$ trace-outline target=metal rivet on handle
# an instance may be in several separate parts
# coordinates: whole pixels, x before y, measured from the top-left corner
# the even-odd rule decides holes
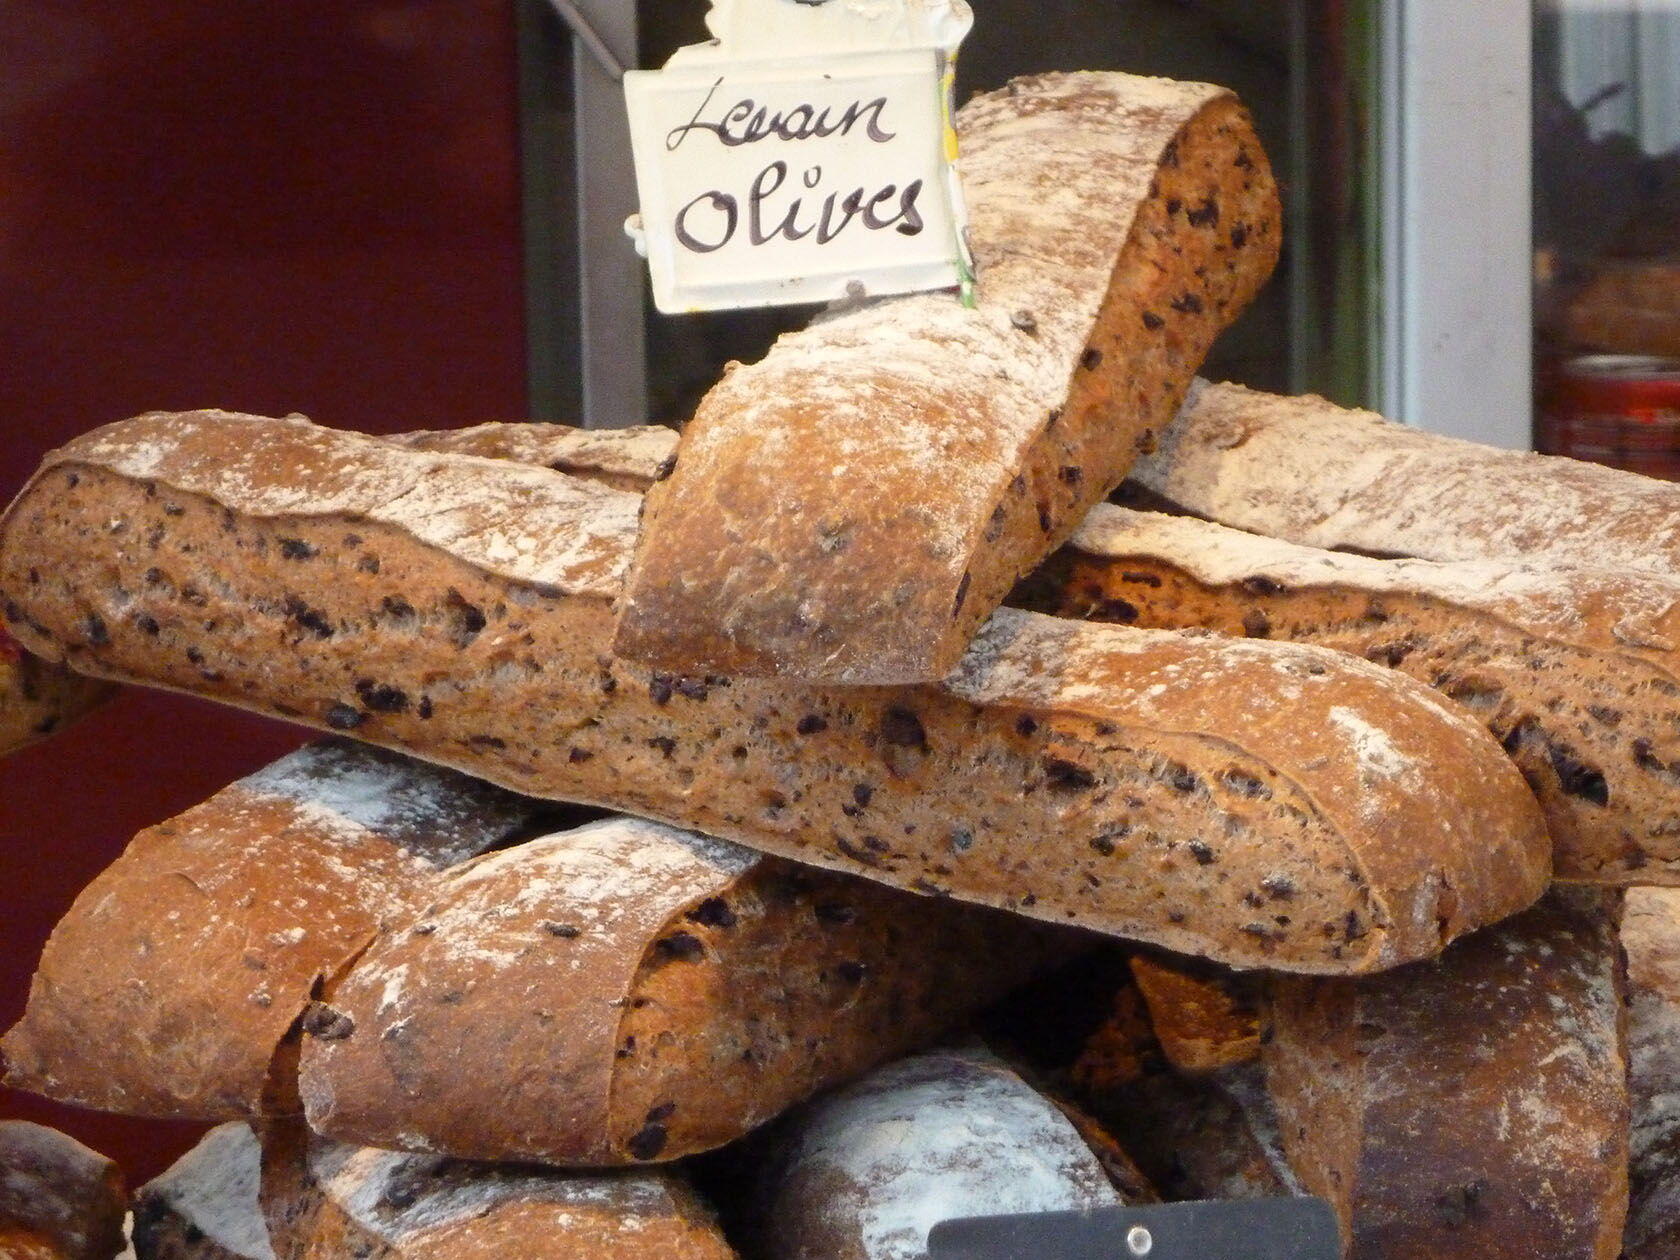
[[[1132,1256],[1141,1257],[1148,1255],[1153,1250],[1153,1238],[1151,1232],[1143,1226],[1133,1226],[1126,1235],[1126,1245]]]

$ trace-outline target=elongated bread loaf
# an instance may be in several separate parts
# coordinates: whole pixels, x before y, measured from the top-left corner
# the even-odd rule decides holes
[[[1371,412],[1349,411],[1315,397],[1285,398],[1232,385],[1198,382],[1156,454],[1138,463],[1132,477],[1148,490],[1196,514],[1231,526],[1304,545],[1443,561],[1508,561],[1680,578],[1680,489],[1669,483],[1584,462],[1497,449],[1396,425]]]
[[[96,674],[178,688],[408,750],[520,791],[623,808],[811,863],[1248,965],[1331,972],[1368,970],[1434,954],[1448,939],[1528,905],[1547,881],[1550,848],[1529,790],[1487,733],[1403,676],[1320,649],[1103,627],[1006,610],[995,617],[944,684],[904,689],[821,689],[761,681],[646,673],[609,654],[611,612],[635,533],[639,498],[533,466],[410,451],[295,421],[192,413],[151,416],[100,431],[55,454],[0,524],[0,590],[23,617],[12,626],[31,649]]]
[[[0,629],[0,757],[55,733],[110,698],[115,692],[109,683],[77,675],[61,664],[50,664],[24,651],[4,629]]]
[[[930,902],[853,877],[800,867],[658,823],[617,818],[538,840],[476,860],[436,881],[423,916],[384,935],[331,994],[332,1028],[305,1043],[302,1092],[313,1128],[342,1140],[474,1158],[604,1166],[675,1158],[729,1143],[810,1095],[928,1042],[1020,982],[1088,947],[1090,938],[955,902]]]
[[[949,293],[900,298],[829,316],[780,342],[760,364],[736,368],[708,395],[688,428],[673,476],[649,494],[647,522],[614,644],[622,656],[666,668],[766,675],[848,684],[932,681],[945,676],[1016,580],[1059,544],[1171,420],[1208,348],[1271,274],[1280,241],[1278,196],[1262,148],[1237,100],[1219,87],[1084,72],[1024,79],[970,102],[957,119],[979,279],[979,309],[966,309]]]
[[[1625,986],[1617,929],[1620,893],[1600,889],[1560,887],[1525,915],[1456,944],[1439,960],[1356,981],[1274,980],[1264,1061],[1287,1155],[1306,1188],[1334,1204],[1354,1260],[1406,1260],[1458,1255],[1517,1260],[1616,1260],[1628,1203],[1628,1099],[1623,1017]]]
[[[7,1084],[99,1110],[164,1117],[217,1120],[295,1111],[298,1026],[321,986],[335,979],[386,923],[407,921],[424,904],[418,887],[435,871],[523,833],[544,807],[466,777],[366,746],[332,740],[306,748],[231,786],[171,821],[147,830],[81,894],[48,941],[23,1018],[0,1043],[8,1064]]]
[[[981,1046],[968,1045],[903,1059],[790,1115],[777,1126],[761,1157],[750,1216],[758,1235],[749,1254],[757,1260],[918,1260],[927,1254],[927,1235],[940,1220],[969,1216],[1091,1208],[1122,1203],[1096,1155],[1061,1111]]]
[[[62,1133],[22,1120],[0,1120],[0,1255],[9,1260],[113,1260],[124,1247],[124,1219],[128,1202],[120,1170],[109,1160]]]
[[[1680,889],[1637,888],[1628,891],[1622,931],[1629,972],[1628,1035],[1631,1113],[1629,1214],[1623,1242],[1626,1260],[1673,1260],[1680,1255],[1680,1108],[1676,1104],[1680,1097]]]
[[[310,1135],[299,1126],[273,1126],[265,1133],[262,1202],[278,1260],[541,1260],[733,1260],[734,1255],[709,1211],[679,1173],[651,1170],[626,1173],[573,1174],[513,1166],[476,1165],[443,1157],[355,1148]]]
[[[1386,561],[1292,545],[1196,520],[1103,505],[1093,511],[1071,544],[1016,590],[1012,602],[1047,613],[1165,629],[1205,628],[1232,635],[1316,643],[1390,666],[1436,688],[1486,724],[1521,768],[1545,810],[1559,878],[1617,884],[1680,882],[1680,730],[1672,720],[1680,685],[1680,583],[1636,573],[1554,568],[1528,571],[1510,563]]]
[[[217,1127],[163,1174],[137,1191],[133,1207],[133,1242],[136,1260],[276,1260],[260,1205],[261,1146],[249,1123],[235,1122]]]

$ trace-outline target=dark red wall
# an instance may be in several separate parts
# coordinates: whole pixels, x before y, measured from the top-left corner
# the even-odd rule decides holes
[[[93,426],[144,410],[213,406],[271,414],[301,411],[324,423],[381,431],[525,416],[515,45],[511,4],[485,0],[296,0],[278,5],[69,0],[1,3],[0,70],[0,498],[16,492],[44,449]],[[18,1017],[41,943],[72,899],[137,830],[178,812],[302,740],[299,731],[177,698],[135,693],[68,732],[0,765],[0,1024]],[[0,1114],[51,1122],[123,1161],[136,1181],[157,1172],[191,1138],[191,1128],[91,1116],[0,1091]]]

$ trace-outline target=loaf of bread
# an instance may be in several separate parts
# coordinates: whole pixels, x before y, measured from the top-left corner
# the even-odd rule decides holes
[[[900,1060],[790,1115],[777,1126],[761,1155],[749,1217],[756,1233],[749,1254],[757,1260],[924,1260],[930,1229],[942,1220],[972,1216],[1093,1208],[1121,1203],[1099,1160],[1061,1111],[981,1046],[971,1044]]]
[[[1305,1187],[1334,1205],[1354,1260],[1403,1260],[1471,1255],[1486,1260],[1616,1260],[1627,1210],[1629,1109],[1623,1019],[1625,976],[1619,957],[1617,891],[1578,887],[1557,889],[1526,914],[1456,944],[1439,960],[1348,982],[1276,977],[1269,1006],[1272,1034],[1264,1048],[1267,1082],[1278,1112],[1285,1151]]]
[[[0,1120],[0,1255],[7,1260],[112,1260],[125,1248],[124,1225],[128,1201],[122,1175],[114,1163],[60,1132],[22,1120]]]
[[[1349,411],[1315,397],[1285,398],[1232,385],[1198,382],[1156,454],[1138,463],[1131,476],[1150,492],[1205,519],[1311,547],[1447,561],[1503,561],[1680,578],[1680,486],[1585,462],[1492,448],[1395,424],[1367,411]]]
[[[924,1044],[1028,977],[1089,947],[1089,938],[953,901],[932,901],[843,875],[801,867],[654,822],[616,818],[498,852],[447,873],[432,887],[423,916],[379,939],[329,996],[330,1026],[305,1042],[302,1093],[313,1128],[343,1141],[475,1158],[600,1167],[672,1159],[729,1143],[810,1095]]]
[[[1388,665],[1438,689],[1485,723],[1521,768],[1545,810],[1559,879],[1615,883],[1680,883],[1680,731],[1671,720],[1680,687],[1680,584],[1638,573],[1554,568],[1526,570],[1508,562],[1383,561],[1289,544],[1192,519],[1100,505],[1066,548],[1018,588],[1012,602],[1043,612],[1162,629],[1201,627],[1231,635],[1315,643]]]
[[[1624,1236],[1625,1260],[1673,1260],[1680,1255],[1680,889],[1636,888],[1627,893],[1622,935],[1629,971],[1628,1037],[1631,1112],[1629,1215]]]
[[[824,867],[1140,939],[1236,964],[1351,973],[1434,955],[1446,941],[1528,905],[1548,880],[1549,846],[1532,794],[1488,734],[1402,675],[1320,649],[1098,626],[1000,611],[943,684],[901,689],[822,689],[775,682],[643,672],[609,654],[611,613],[635,534],[638,497],[535,466],[407,450],[295,421],[196,413],[151,416],[100,431],[53,455],[0,524],[0,589],[27,619],[12,626],[30,649],[95,674],[177,688],[411,751],[522,792],[624,808]]]
[[[456,773],[347,741],[329,741],[303,748],[138,837],[79,897],[47,943],[24,1016],[0,1043],[8,1064],[7,1083],[79,1105],[128,1114],[215,1120],[296,1111],[297,1031],[320,987],[333,981],[387,923],[407,921],[425,904],[420,889],[435,871],[523,833],[544,807]]]
[[[819,683],[880,684],[939,680],[951,669],[1015,581],[1058,545],[1170,421],[1211,344],[1271,274],[1280,242],[1278,195],[1262,148],[1241,105],[1224,89],[1110,73],[1029,77],[971,102],[957,118],[979,285],[978,309],[967,309],[949,293],[893,299],[830,315],[778,343],[760,364],[734,368],[709,394],[688,426],[673,474],[649,495],[646,526],[614,644],[623,657],[668,669],[786,676]]]
[[[1192,960],[1157,954],[1138,954],[1130,959],[1131,974],[1148,1008],[1151,1026],[1165,1057],[1176,1071],[1189,1075],[1205,1075],[1258,1059],[1260,1051],[1259,996],[1257,979]]]
[[[679,1174],[658,1169],[624,1173],[571,1174],[516,1166],[476,1165],[443,1157],[354,1148],[310,1135],[299,1126],[274,1126],[264,1135],[263,1208],[278,1260],[551,1260],[733,1260],[734,1254],[709,1211]]]
[[[50,664],[27,652],[4,629],[0,627],[0,757],[53,734],[107,700],[115,691],[109,683],[77,675],[61,664]]]
[[[161,1176],[139,1189],[133,1204],[133,1244],[136,1260],[276,1260],[260,1205],[261,1147],[249,1123],[234,1122],[216,1128]]]

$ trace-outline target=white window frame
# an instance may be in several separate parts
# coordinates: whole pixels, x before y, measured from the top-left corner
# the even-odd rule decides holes
[[[1427,429],[1511,449],[1528,449],[1532,443],[1533,377],[1532,129],[1533,15],[1530,0],[1400,0],[1383,6],[1383,247],[1381,408],[1387,415]]]

